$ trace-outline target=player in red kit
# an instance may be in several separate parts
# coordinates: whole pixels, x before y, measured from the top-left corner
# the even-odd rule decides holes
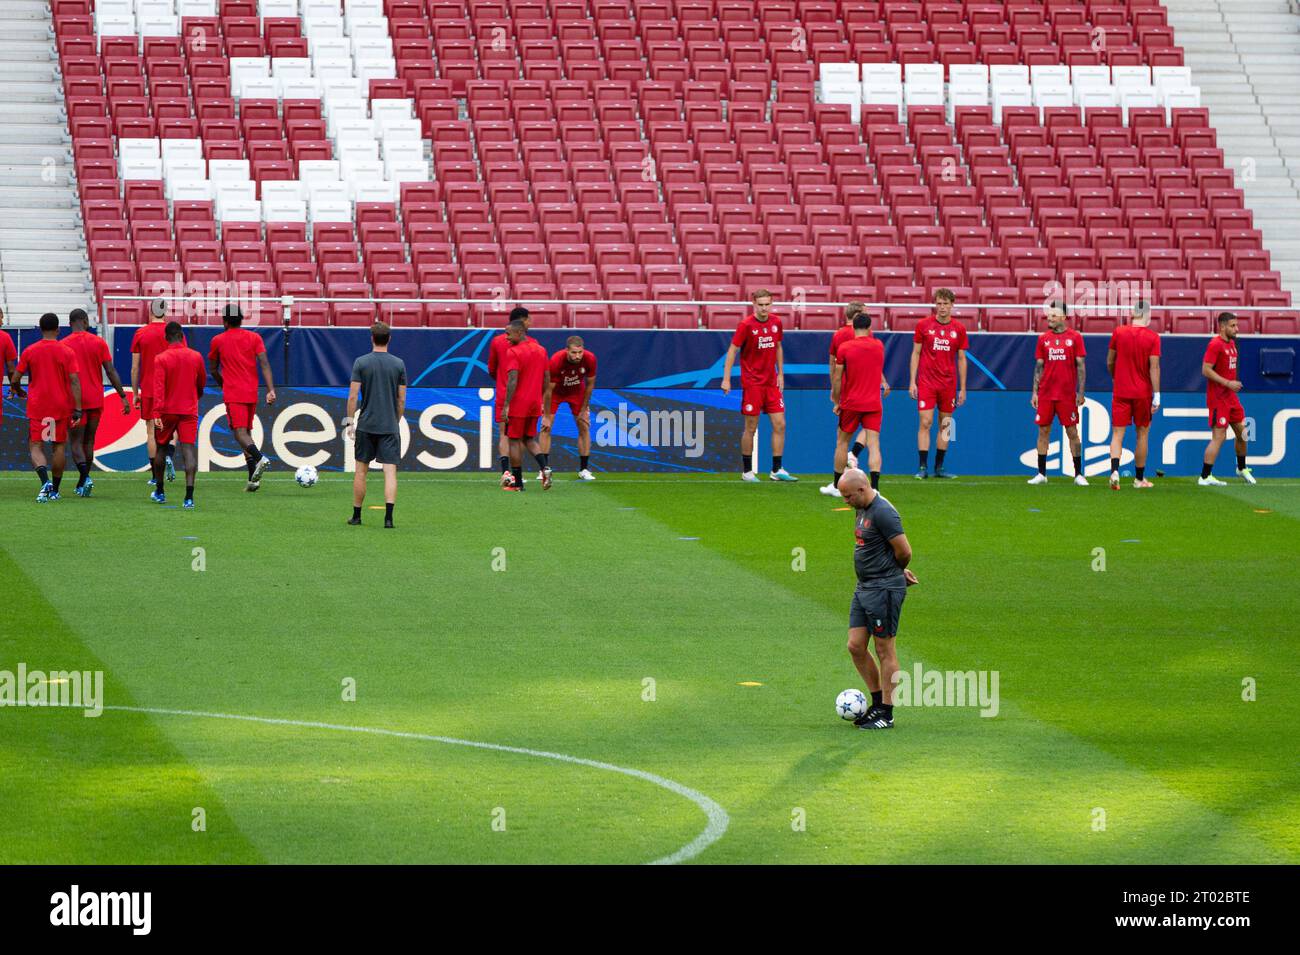
[[[511,344],[507,331],[494,336],[489,345],[488,372],[495,384],[494,419],[499,428],[498,450],[501,473],[501,486],[506,489],[513,483],[513,476],[510,465],[509,448],[509,439],[507,435],[507,424],[502,414],[506,390],[506,370],[504,366],[504,358]],[[526,332],[530,325],[530,316],[528,310],[521,306],[516,306],[510,313],[508,324],[518,321],[522,323]]]
[[[854,318],[854,338],[842,344],[837,351],[836,364],[832,379],[831,392],[834,412],[839,416],[833,485],[837,488],[846,466],[850,438],[861,428],[866,433],[870,467],[870,484],[873,489],[878,487],[882,461],[879,440],[883,408],[882,397],[890,394],[889,384],[883,379],[884,347],[881,340],[871,334],[871,317],[864,311]]]
[[[1084,401],[1086,351],[1082,335],[1067,326],[1067,308],[1063,302],[1053,302],[1047,308],[1048,331],[1040,336],[1037,345],[1031,405],[1036,411],[1035,421],[1038,427],[1037,455],[1038,471],[1027,483],[1035,485],[1047,483],[1046,469],[1053,418],[1061,421],[1073,457],[1075,473],[1074,483],[1079,486],[1088,486],[1083,474],[1082,451],[1078,432],[1079,410]]]
[[[840,345],[854,338],[853,320],[864,310],[864,304],[857,301],[850,301],[845,309],[845,322],[833,333],[829,349],[828,380],[833,380],[835,373],[837,352]],[[847,469],[857,468],[857,456],[865,447],[865,431],[860,431],[848,452],[846,460]],[[818,488],[821,494],[838,498],[841,494],[833,482]],[[835,399],[831,395],[832,405]]]
[[[0,379],[7,378],[13,378],[16,367],[17,353],[13,340],[6,332],[0,329]],[[3,422],[3,384],[0,380],[0,422]],[[21,397],[21,388],[13,388],[13,397]],[[3,324],[3,311],[0,309],[0,324]]]
[[[1112,333],[1107,356],[1107,367],[1113,379],[1112,405],[1111,410],[1112,424],[1110,488],[1116,490],[1120,487],[1120,464],[1124,433],[1130,422],[1136,428],[1134,488],[1145,489],[1154,486],[1145,477],[1150,423],[1160,404],[1160,362],[1161,346],[1159,333],[1150,328],[1150,304],[1140,299],[1133,307],[1131,324],[1118,326]]]
[[[155,359],[167,347],[164,330],[168,308],[166,300],[157,299],[150,303],[150,322],[135,331],[131,344],[132,360],[132,389],[141,420],[146,423],[146,445],[151,465],[156,453],[154,429],[147,423],[157,416],[154,404],[153,383],[155,379],[153,372]],[[174,448],[168,445],[164,450],[166,466],[165,474],[168,481],[173,481],[175,477],[173,458]]]
[[[186,478],[184,509],[194,509],[194,486],[197,469],[197,431],[199,400],[206,387],[206,368],[201,354],[185,345],[183,329],[178,322],[168,321],[164,333],[167,347],[154,361],[154,379],[153,388],[155,417],[152,422],[155,432],[156,453],[153,463],[155,486],[151,499],[158,503],[166,503],[161,487],[166,457],[164,449],[175,437],[180,443],[181,459]]]
[[[1199,485],[1204,486],[1224,486],[1225,482],[1213,477],[1212,470],[1229,428],[1233,431],[1238,474],[1248,485],[1257,483],[1247,463],[1247,443],[1244,422],[1244,410],[1238,397],[1243,385],[1238,377],[1238,355],[1236,341],[1238,333],[1238,320],[1232,313],[1224,312],[1217,316],[1217,334],[1210,342],[1203,357],[1202,374],[1207,380],[1207,403],[1212,438],[1206,448]]]
[[[104,407],[103,376],[107,375],[121,402],[121,414],[130,414],[131,405],[114,366],[107,343],[99,336],[91,332],[89,316],[83,309],[74,309],[69,316],[72,333],[62,342],[77,356],[77,368],[82,390],[83,417],[70,430],[70,450],[80,476],[74,493],[87,498],[93,493],[94,482],[90,477],[90,470],[93,464],[96,434]]]
[[[942,288],[935,292],[935,316],[921,320],[914,331],[910,370],[909,394],[918,404],[919,422],[917,442],[919,462],[918,479],[929,478],[928,466],[930,435],[936,409],[939,415],[934,478],[951,478],[944,470],[944,461],[950,440],[954,410],[965,403],[967,374],[967,333],[963,323],[951,317],[956,296],[950,289]]]
[[[543,490],[551,487],[551,471],[548,465],[548,455],[542,451],[537,439],[539,417],[549,404],[552,386],[548,371],[549,361],[546,351],[537,341],[529,337],[523,320],[510,322],[507,332],[511,344],[503,361],[506,383],[502,413],[510,448],[511,483],[502,485],[508,490],[525,491],[522,473],[523,450],[525,446],[535,457],[539,469]]]
[[[766,289],[753,293],[754,310],[739,324],[726,354],[721,385],[724,394],[730,394],[732,368],[738,352],[740,356],[742,390],[741,409],[745,424],[741,442],[742,458],[742,480],[753,483],[758,481],[753,464],[753,448],[760,414],[768,413],[772,427],[772,465],[769,475],[770,480],[792,482],[798,480],[783,469],[782,462],[786,428],[784,398],[782,327],[780,319],[771,313],[772,295]]]
[[[252,431],[258,397],[258,374],[259,368],[266,385],[267,405],[273,405],[276,398],[271,368],[262,337],[255,332],[242,328],[242,310],[236,305],[226,305],[223,316],[224,331],[213,338],[209,347],[208,361],[212,378],[221,388],[229,425],[245,456],[248,476],[246,491],[255,492],[260,488],[260,480],[271,460],[258,449],[252,435]]]
[[[542,452],[549,455],[554,419],[560,404],[568,404],[577,427],[580,462],[578,477],[586,481],[595,480],[589,469],[590,445],[590,402],[597,374],[597,360],[594,353],[586,349],[582,338],[575,335],[567,339],[565,349],[556,352],[550,357],[549,370],[551,397],[546,409],[539,441]]]
[[[15,394],[21,395],[20,379],[25,373],[28,377],[27,414],[29,425],[29,450],[32,462],[42,486],[37,498],[37,504],[60,499],[59,489],[65,466],[65,446],[70,428],[81,419],[82,399],[76,356],[66,345],[57,340],[59,321],[57,315],[46,312],[39,321],[42,339],[23,349],[11,378]],[[45,442],[51,443],[51,455],[47,462],[44,449]]]

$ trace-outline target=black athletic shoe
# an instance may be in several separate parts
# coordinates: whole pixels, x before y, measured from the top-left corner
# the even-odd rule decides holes
[[[941,468],[935,470],[933,477],[937,479],[952,479],[957,476],[948,473]]]
[[[872,720],[879,714],[879,707],[874,704],[869,706],[867,711],[853,721],[854,725],[860,727]]]
[[[394,524],[391,518],[386,518],[383,526],[387,529],[394,529]]]
[[[883,710],[873,712],[869,711],[867,715],[868,719],[864,722],[859,722],[855,721],[855,725],[859,729],[867,730],[890,729],[895,725],[891,715],[886,715]]]
[[[928,471],[924,470],[919,470],[914,476],[915,478],[920,480],[927,479],[929,476]]]
[[[359,517],[351,517],[347,522],[348,525],[356,526],[360,526],[362,522]]]

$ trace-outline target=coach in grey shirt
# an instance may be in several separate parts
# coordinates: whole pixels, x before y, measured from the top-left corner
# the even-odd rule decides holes
[[[897,511],[889,501],[872,488],[867,475],[856,468],[844,473],[838,485],[842,498],[855,509],[855,569],[858,581],[850,607],[848,650],[871,695],[872,705],[864,715],[855,720],[855,725],[863,729],[888,729],[893,727],[892,693],[898,665],[895,643],[902,606],[909,586],[918,582],[909,567],[912,551]],[[869,641],[873,642],[879,664],[870,655]]]
[[[385,322],[376,322],[371,329],[372,351],[356,359],[352,371],[346,418],[343,422],[347,436],[354,441],[355,474],[353,491],[354,505],[350,525],[360,525],[369,465],[377,461],[383,468],[386,511],[384,528],[392,528],[396,489],[396,470],[401,458],[400,422],[404,414],[406,390],[406,370],[404,362],[387,351],[392,332]],[[358,394],[360,398],[360,412],[358,417]]]

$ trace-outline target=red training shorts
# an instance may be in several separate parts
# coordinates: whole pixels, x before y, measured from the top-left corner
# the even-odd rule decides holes
[[[1054,417],[1064,426],[1072,426],[1077,424],[1079,420],[1078,406],[1074,398],[1059,400],[1048,400],[1040,399],[1035,418],[1036,424],[1041,427],[1050,426]]]
[[[42,442],[65,443],[71,422],[70,417],[54,418],[47,416],[33,417],[29,422],[29,437],[31,442]]]
[[[1234,423],[1238,423],[1244,420],[1244,408],[1234,394],[1230,400],[1224,400],[1209,407],[1209,424],[1211,428],[1225,428]]]
[[[232,430],[237,429],[251,430],[255,413],[256,403],[235,403],[227,402],[225,406],[229,425]]]
[[[521,439],[535,437],[537,433],[538,416],[510,416],[507,422],[506,436],[511,439]]]
[[[1113,427],[1126,427],[1130,424],[1140,427],[1149,427],[1152,419],[1152,398],[1118,398],[1112,397],[1111,412]]]
[[[855,433],[859,427],[879,433],[881,429],[882,411],[854,411],[841,409],[839,413],[839,430],[848,434]]]
[[[757,416],[764,413],[768,414],[783,413],[785,409],[783,395],[780,389],[775,385],[745,385],[742,389],[741,411],[744,416]]]
[[[155,442],[160,445],[169,444],[174,434],[182,444],[197,444],[197,426],[198,418],[194,415],[161,415],[161,427],[155,428]]]
[[[952,386],[941,390],[930,385],[918,384],[918,408],[923,411],[937,408],[943,414],[952,414],[956,406],[956,387],[955,382]]]

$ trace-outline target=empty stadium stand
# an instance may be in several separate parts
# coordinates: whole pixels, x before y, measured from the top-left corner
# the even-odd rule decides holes
[[[451,300],[565,299],[614,303],[536,307],[540,327],[732,327],[745,309],[670,303],[740,300],[760,286],[804,306],[789,313],[800,328],[834,328],[844,299],[889,300],[887,327],[906,331],[923,315],[935,287],[953,287],[960,303],[998,306],[1040,300],[1053,281],[1068,289],[1151,288],[1165,332],[1207,334],[1213,307],[1292,306],[1163,4],[1153,0],[912,0],[51,0],[50,8],[93,291],[113,321],[138,321],[144,303],[105,300],[181,284],[259,283],[267,322],[279,319],[278,295],[294,295],[293,320],[305,324],[364,325],[380,314],[398,326],[498,323],[499,310]],[[1028,331],[1034,315],[996,306],[970,316],[985,331]],[[1243,313],[1243,331],[1300,333],[1296,312]],[[1084,331],[1108,331],[1119,314],[1083,314]]]

